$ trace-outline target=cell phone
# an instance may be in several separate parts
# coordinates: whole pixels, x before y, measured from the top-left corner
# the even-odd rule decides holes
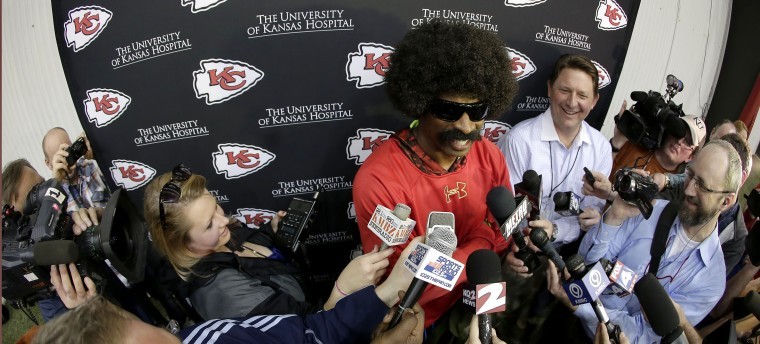
[[[281,222],[280,227],[275,234],[274,240],[276,245],[292,252],[296,252],[299,246],[304,231],[310,226],[313,221],[313,217],[317,212],[317,200],[319,193],[317,191],[312,199],[305,199],[294,197],[288,207],[287,214]]]
[[[596,181],[593,175],[590,170],[586,167],[583,167],[584,171],[586,180],[593,186],[593,185],[595,182]]]

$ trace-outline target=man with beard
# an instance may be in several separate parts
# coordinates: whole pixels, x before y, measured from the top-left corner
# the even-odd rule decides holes
[[[509,108],[518,87],[510,68],[510,60],[506,53],[505,44],[497,35],[465,24],[431,21],[408,32],[390,57],[390,65],[385,77],[389,97],[397,109],[414,119],[409,128],[399,131],[375,150],[359,170],[354,181],[353,195],[364,252],[369,252],[382,241],[366,226],[378,204],[392,209],[400,202],[412,208],[410,218],[417,222],[410,237],[425,235],[430,211],[451,212],[455,214],[455,231],[458,241],[452,258],[464,263],[475,249],[487,248],[503,254],[507,246],[495,220],[489,215],[485,202],[487,192],[497,186],[510,187],[509,176],[504,158],[490,141],[481,139],[480,133],[486,118],[496,117]],[[429,326],[461,299],[462,288],[467,276],[463,273],[451,292],[431,285],[423,293],[419,301],[426,314],[425,327]],[[395,264],[399,253],[407,245],[400,245],[389,259]]]
[[[585,257],[586,264],[593,264],[602,258],[621,262],[641,276],[647,273],[653,273],[663,286],[678,310],[681,326],[691,338],[696,335],[691,325],[700,322],[719,300],[725,288],[725,267],[717,229],[718,215],[732,204],[741,181],[741,163],[736,150],[724,140],[713,140],[706,145],[686,167],[685,195],[683,203],[673,203],[678,213],[672,224],[666,223],[663,229],[668,232],[658,240],[655,233],[658,221],[670,203],[663,200],[656,200],[651,217],[647,220],[641,215],[637,207],[627,203],[618,196],[605,214],[601,225],[588,232],[581,244],[579,254]],[[642,343],[660,341],[642,314],[638,300],[632,295],[625,297],[604,294],[599,297],[612,323],[619,325],[624,333]],[[578,307],[571,307],[584,324],[587,335],[592,336],[598,320],[591,306],[584,304]],[[556,272],[551,264],[547,272],[550,292],[570,307],[568,298],[561,286]],[[660,257],[650,255],[650,249],[655,241],[666,242],[664,251]],[[659,257],[659,268],[652,267]]]

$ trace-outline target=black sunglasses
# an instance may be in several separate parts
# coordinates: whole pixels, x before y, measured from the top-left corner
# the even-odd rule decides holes
[[[181,188],[179,183],[183,182],[188,179],[189,179],[192,174],[191,170],[183,164],[178,164],[172,171],[172,178],[162,187],[159,198],[159,213],[162,226],[166,231],[167,227],[165,215],[164,203],[177,203],[181,195]]]
[[[489,108],[488,104],[484,102],[476,103],[461,103],[453,102],[441,99],[433,99],[430,103],[428,108],[431,113],[438,118],[445,121],[452,122],[458,121],[464,113],[467,113],[471,121],[476,122],[483,120],[487,117]]]

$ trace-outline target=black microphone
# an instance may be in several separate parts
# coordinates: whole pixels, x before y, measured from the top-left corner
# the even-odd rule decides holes
[[[597,317],[598,321],[604,324],[608,332],[611,343],[617,344],[619,341],[620,326],[610,323],[607,313],[603,305],[599,299],[591,296],[591,300],[589,303],[592,307]],[[585,277],[587,270],[584,260],[578,253],[569,257],[566,262],[567,269],[572,278],[580,281]]]
[[[630,95],[631,99],[635,101],[636,102],[638,102],[646,100],[648,97],[648,96],[647,92],[641,91],[632,91]]]
[[[661,343],[665,344],[672,343],[687,343],[683,330],[679,326],[680,320],[677,312],[669,296],[665,290],[654,275],[648,273],[637,282],[634,287],[634,292],[638,299],[642,310],[646,315],[649,323],[655,333],[662,337]]]
[[[474,285],[477,290],[477,285],[494,284],[498,284],[498,291],[502,291],[501,278],[501,263],[497,254],[491,250],[485,249],[481,249],[471,253],[467,260],[466,270],[467,277],[469,282]],[[484,307],[490,307],[483,313],[478,314],[478,318],[479,336],[481,344],[490,344],[492,341],[491,331],[492,325],[489,309],[493,312],[495,307],[503,306],[505,299],[498,297],[501,295],[495,295],[488,294],[488,298],[477,298],[475,304],[475,311]],[[500,304],[488,305],[482,305],[493,299]]]
[[[500,225],[504,224],[507,220],[516,209],[515,199],[510,190],[503,186],[497,186],[489,191],[487,195],[486,201],[488,209]],[[518,252],[514,255],[519,259],[524,262],[525,266],[529,268],[529,273],[533,272],[538,266],[539,262],[536,258],[535,254],[528,248],[525,237],[521,228],[505,228],[501,225],[502,234],[506,240],[511,235],[518,248]],[[519,226],[519,223],[514,223],[515,227]]]
[[[580,208],[580,197],[572,191],[568,191],[566,192],[556,192],[553,197],[554,205],[554,211],[562,216],[579,216],[582,212]]]
[[[452,229],[454,225],[452,217],[450,226],[437,228],[428,238],[426,244],[432,248],[450,257],[457,246],[457,237]],[[405,310],[414,306],[421,296],[428,283],[414,277],[404,296],[398,305],[388,328],[391,329],[399,323]]]
[[[33,248],[33,263],[40,266],[46,266],[71,263],[77,261],[79,257],[79,252],[78,247],[74,241],[70,240],[50,240],[36,243]]]
[[[514,184],[515,198],[522,196],[527,197],[531,204],[530,220],[537,220],[540,215],[540,206],[542,198],[542,176],[537,174],[537,172],[533,170],[526,170],[523,174],[522,182]]]
[[[533,228],[530,233],[530,237],[531,241],[545,253],[554,263],[559,271],[562,272],[565,268],[565,263],[562,258],[557,252],[552,243],[549,242],[549,239],[544,229],[542,228]]]

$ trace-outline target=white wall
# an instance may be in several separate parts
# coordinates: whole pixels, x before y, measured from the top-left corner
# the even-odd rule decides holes
[[[2,7],[2,165],[21,157],[27,158],[45,178],[52,176],[44,165],[41,139],[47,129],[56,126],[66,128],[73,137],[82,131],[65,80],[56,46],[52,21],[51,2],[47,0],[4,0]],[[721,63],[730,15],[731,1],[721,0],[644,0],[641,4],[624,67],[602,132],[609,137],[612,132],[612,114],[617,112],[623,99],[629,99],[630,91],[654,89],[663,92],[666,74],[674,74],[684,81],[686,89],[673,100],[677,103],[684,103],[685,111],[690,114],[703,114],[710,101]]]

